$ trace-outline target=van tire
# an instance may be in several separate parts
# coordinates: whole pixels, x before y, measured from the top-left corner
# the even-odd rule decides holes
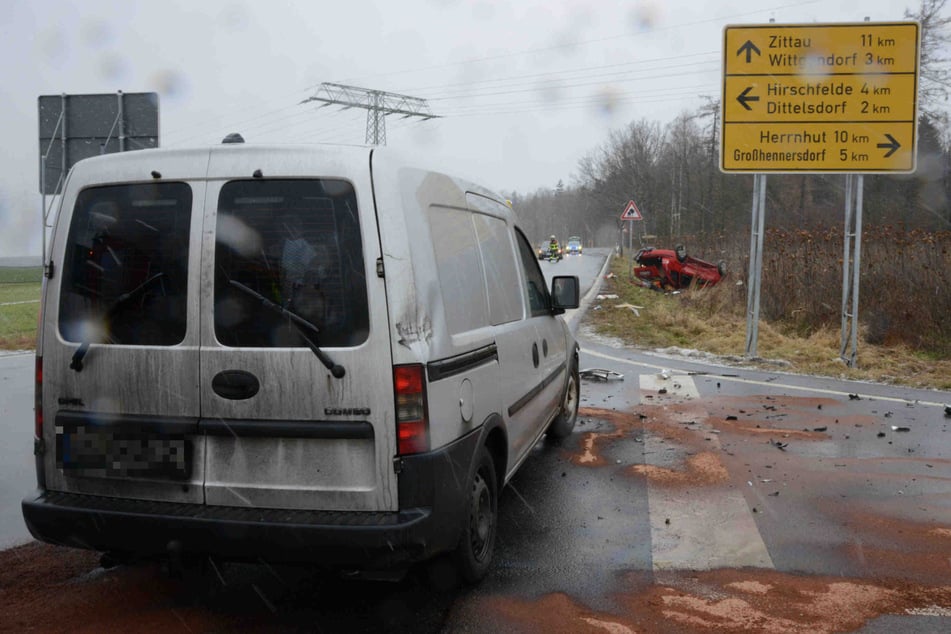
[[[470,480],[466,501],[465,518],[461,538],[454,555],[458,570],[463,580],[471,585],[477,583],[487,574],[493,555],[498,526],[498,482],[493,459],[487,448],[482,445],[476,457],[475,468]]]
[[[557,416],[550,424],[547,431],[547,436],[556,440],[560,440],[569,436],[575,427],[580,397],[580,379],[577,361],[573,360],[563,396],[561,409]]]

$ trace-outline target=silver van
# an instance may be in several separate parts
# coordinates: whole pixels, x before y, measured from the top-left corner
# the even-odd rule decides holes
[[[204,149],[137,151],[82,160],[69,173],[55,224],[44,286],[36,356],[35,447],[38,489],[21,503],[28,529],[40,541],[100,551],[114,559],[196,556],[271,562],[309,562],[336,568],[371,570],[396,569],[450,552],[463,578],[473,583],[486,574],[496,540],[498,494],[543,435],[565,437],[573,431],[579,399],[578,348],[560,313],[579,305],[577,276],[555,277],[549,290],[531,246],[503,198],[470,182],[408,164],[386,148],[257,146],[231,143]]]

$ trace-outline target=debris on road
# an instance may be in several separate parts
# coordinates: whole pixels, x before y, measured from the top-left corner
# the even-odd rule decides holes
[[[640,315],[639,310],[644,307],[634,305],[627,303],[623,303],[621,304],[617,304],[613,307],[618,308],[629,308],[638,318]]]
[[[852,400],[861,400],[861,397],[857,394],[849,394],[849,399]]]
[[[770,444],[771,444],[778,449],[782,450],[780,451],[785,451],[787,446],[788,446],[788,443],[785,443],[777,441],[770,440]]]
[[[579,371],[580,378],[587,379],[595,379],[603,381],[623,380],[624,375],[612,370],[596,368],[590,368]]]
[[[896,432],[909,432],[910,428],[909,427],[899,426],[892,426],[891,429]]]

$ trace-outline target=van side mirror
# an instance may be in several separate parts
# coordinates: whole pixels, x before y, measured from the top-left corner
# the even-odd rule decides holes
[[[579,280],[578,276],[555,276],[552,280],[551,294],[552,300],[552,308],[554,314],[561,314],[567,309],[579,308]]]

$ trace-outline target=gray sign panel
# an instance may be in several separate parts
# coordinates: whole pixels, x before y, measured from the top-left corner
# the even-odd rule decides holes
[[[70,95],[51,95],[38,97],[39,123],[39,185],[41,194],[59,194],[68,169],[80,160],[102,154],[159,147],[158,93],[118,93],[112,94]]]

